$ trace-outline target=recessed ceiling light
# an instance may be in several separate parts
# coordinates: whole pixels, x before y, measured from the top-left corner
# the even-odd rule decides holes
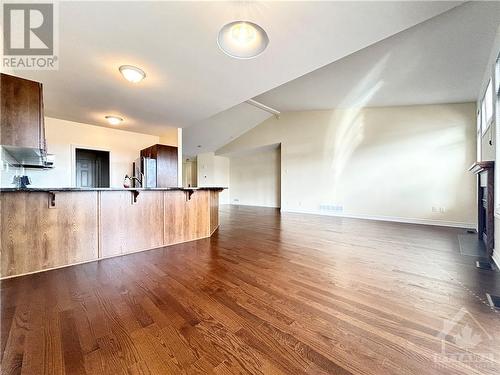
[[[247,21],[234,21],[223,26],[218,35],[217,42],[222,51],[228,55],[235,58],[246,59],[254,58],[262,53],[269,43],[269,39],[265,31],[257,24]]]
[[[105,118],[110,125],[116,125],[120,124],[123,120],[123,118],[116,116],[110,115],[105,116]]]
[[[145,72],[139,68],[134,66],[128,65],[123,65],[119,67],[119,70],[123,77],[127,80],[134,83],[137,83],[143,80],[146,76]]]

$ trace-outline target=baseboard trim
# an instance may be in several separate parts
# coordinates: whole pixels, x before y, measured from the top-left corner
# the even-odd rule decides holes
[[[281,207],[279,206],[260,205],[254,205],[246,204],[234,203],[230,203],[230,205],[238,206],[253,207],[258,207],[271,208],[275,208],[279,209]]]
[[[316,211],[288,209],[282,208],[281,211],[284,212],[297,213],[312,214],[326,216],[330,216],[348,218],[362,219],[380,221],[398,222],[403,223],[427,225],[439,226],[454,227],[458,228],[475,229],[477,224],[472,223],[449,221],[436,220],[430,219],[408,218],[403,217],[381,216],[368,215],[358,214],[336,213],[332,213],[321,211]]]

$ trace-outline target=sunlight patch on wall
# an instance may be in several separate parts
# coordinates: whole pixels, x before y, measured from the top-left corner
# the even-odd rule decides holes
[[[341,107],[348,108],[344,110],[334,111],[325,138],[324,151],[326,160],[331,160],[329,163],[329,168],[326,172],[326,182],[331,188],[331,195],[330,199],[335,202],[337,198],[337,187],[341,176],[356,148],[362,143],[364,136],[364,122],[363,115],[361,111],[370,100],[384,85],[384,81],[380,79],[382,73],[388,61],[390,55],[388,54],[375,65],[364,79],[346,95],[346,98]]]

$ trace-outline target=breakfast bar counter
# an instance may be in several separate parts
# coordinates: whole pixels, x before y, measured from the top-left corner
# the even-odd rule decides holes
[[[0,228],[1,278],[7,278],[50,269],[186,242],[211,236],[218,227],[218,197],[222,187],[176,188],[31,188],[27,189],[9,188],[0,190],[0,207],[1,217]]]

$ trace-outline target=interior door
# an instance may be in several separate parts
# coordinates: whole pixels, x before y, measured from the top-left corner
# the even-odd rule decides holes
[[[76,183],[77,187],[86,187],[90,188],[92,187],[96,187],[95,170],[95,160],[87,159],[78,159],[76,167]]]

